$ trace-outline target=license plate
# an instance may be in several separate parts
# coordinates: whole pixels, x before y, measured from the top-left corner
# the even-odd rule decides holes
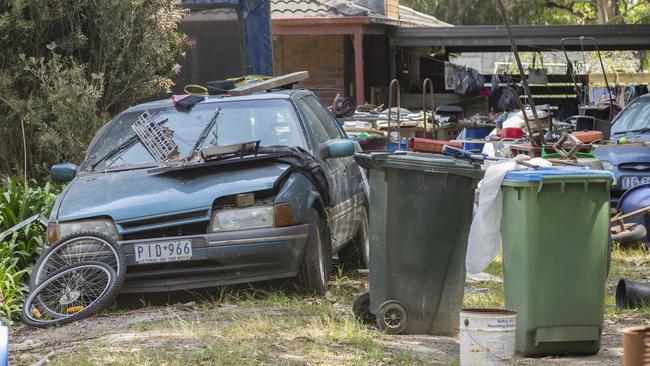
[[[637,186],[643,184],[650,183],[650,177],[648,176],[639,177],[631,176],[626,176],[621,178],[621,185],[623,189],[629,189]]]
[[[138,264],[167,262],[188,260],[192,258],[192,244],[191,240],[176,240],[172,241],[163,241],[150,243],[134,244],[135,259]]]

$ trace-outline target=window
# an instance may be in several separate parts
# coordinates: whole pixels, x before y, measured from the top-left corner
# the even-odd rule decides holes
[[[318,116],[322,122],[328,134],[331,139],[341,139],[345,138],[337,126],[336,122],[330,112],[325,109],[315,96],[309,96],[305,98],[307,102],[312,109]]]
[[[215,103],[200,103],[188,112],[181,112],[172,107],[155,108],[148,111],[160,125],[168,130],[179,149],[180,157],[189,157],[201,134],[211,120],[216,117],[215,125],[209,133],[201,147],[212,145],[226,145],[259,140],[261,146],[283,145],[304,147],[304,136],[291,105],[287,100],[270,99],[268,100],[222,101]],[[122,144],[130,140],[135,134],[131,127],[143,111],[139,111],[122,113],[101,132],[101,137],[92,145],[84,168],[95,166],[100,169],[107,169],[121,166],[157,163],[155,159],[149,154],[144,145],[137,141],[119,151]]]
[[[312,110],[308,104],[305,98],[301,98],[298,102],[299,108],[303,113],[308,127],[315,140],[316,144],[324,143],[331,139],[318,115]]]

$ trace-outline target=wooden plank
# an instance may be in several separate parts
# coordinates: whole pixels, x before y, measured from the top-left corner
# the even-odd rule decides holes
[[[611,88],[614,84],[625,85],[650,84],[650,73],[608,73],[607,78]],[[589,85],[592,86],[605,86],[604,75],[596,73],[590,76]]]
[[[573,84],[573,80],[570,75],[562,74],[549,74],[548,77],[549,83],[569,83]],[[577,75],[576,80],[579,84],[584,84],[588,83],[590,79],[590,75],[580,74],[582,75]],[[510,75],[511,80],[515,83],[519,83],[521,79],[518,75]],[[489,83],[491,79],[492,75],[490,74],[485,74],[484,77],[487,83]],[[502,83],[506,83],[506,77],[502,74],[498,75]]]
[[[309,71],[302,71],[271,78],[267,80],[235,88],[228,91],[229,95],[238,96],[249,95],[292,84],[309,78]]]

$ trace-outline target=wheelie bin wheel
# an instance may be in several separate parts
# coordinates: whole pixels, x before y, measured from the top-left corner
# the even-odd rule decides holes
[[[370,312],[370,294],[367,292],[356,297],[353,303],[352,307],[353,313],[356,319],[361,322],[365,324],[370,324],[375,323],[376,319],[375,315]]]
[[[379,329],[390,334],[398,334],[406,328],[408,320],[408,317],[406,309],[399,301],[391,300],[383,303],[378,309],[376,317],[376,323]]]

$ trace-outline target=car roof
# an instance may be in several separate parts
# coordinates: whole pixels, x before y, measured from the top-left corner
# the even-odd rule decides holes
[[[309,91],[300,89],[293,89],[289,90],[282,90],[259,93],[242,96],[233,96],[209,95],[202,101],[196,104],[206,104],[224,101],[228,102],[233,101],[267,100],[276,99],[290,99],[292,95],[297,94],[310,93]],[[130,107],[124,112],[133,112],[142,111],[153,108],[164,108],[173,106],[173,102],[170,96],[170,98],[149,102]]]

